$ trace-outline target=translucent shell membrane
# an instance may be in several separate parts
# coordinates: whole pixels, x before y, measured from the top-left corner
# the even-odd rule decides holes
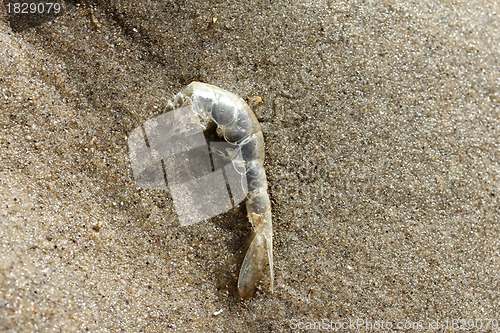
[[[246,206],[249,220],[253,230],[252,240],[241,267],[237,286],[240,297],[245,299],[253,296],[262,280],[267,264],[269,265],[270,277],[270,288],[272,292],[274,283],[272,244],[272,224],[270,199],[267,193],[267,179],[263,165],[264,157],[264,140],[259,123],[248,105],[238,96],[215,86],[198,82],[192,82],[176,96],[169,104],[173,107],[186,104],[190,104],[196,114],[200,117],[201,123],[205,126],[212,122],[217,125],[217,134],[222,137],[228,142],[235,145],[235,149],[239,149],[243,159],[248,187]]]

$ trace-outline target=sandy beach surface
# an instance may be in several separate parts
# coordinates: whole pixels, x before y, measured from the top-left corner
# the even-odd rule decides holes
[[[281,332],[316,331],[363,332],[381,331],[414,332],[458,331],[499,332],[500,310],[500,4],[496,1],[258,1],[246,4],[229,1],[97,1],[69,7],[64,14],[42,23],[27,21],[18,26],[2,2],[0,16],[0,332]],[[199,224],[181,228],[169,191],[139,189],[134,182],[128,155],[127,136],[135,127],[164,112],[168,99],[194,80],[210,83],[231,91],[250,101],[259,95],[263,101],[254,107],[266,139],[266,167],[273,210],[275,285],[274,295],[264,286],[252,300],[240,301],[233,293],[240,258],[239,252],[251,231],[243,206]]]

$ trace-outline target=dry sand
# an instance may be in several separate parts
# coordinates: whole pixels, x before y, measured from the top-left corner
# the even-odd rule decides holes
[[[251,5],[231,2],[125,1],[119,4],[97,1],[95,8],[76,8],[48,23],[13,33],[4,7],[0,5],[0,200],[0,331],[127,332],[290,332],[315,324],[375,323],[416,325],[415,332],[433,331],[427,325],[461,319],[476,319],[486,326],[488,318],[500,319],[500,191],[500,77],[500,7],[497,1],[425,1],[402,3],[395,1],[260,1]],[[142,122],[163,112],[166,100],[194,79],[214,84],[248,98],[261,95],[264,102],[257,108],[267,145],[266,163],[274,212],[276,289],[273,296],[264,290],[253,299],[241,302],[230,293],[235,258],[249,231],[243,208],[190,227],[180,228],[169,192],[141,190],[135,186],[127,154],[127,134]],[[343,331],[377,331],[364,326]]]

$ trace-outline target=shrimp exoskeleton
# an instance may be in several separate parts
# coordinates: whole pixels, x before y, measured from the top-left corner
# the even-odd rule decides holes
[[[254,114],[246,102],[236,95],[232,93],[212,85],[198,82],[192,82],[173,98],[169,103],[169,108],[175,109],[181,106],[189,105],[199,117],[204,128],[211,123],[215,123],[217,127],[217,134],[240,150],[245,167],[248,192],[246,202],[247,214],[253,230],[253,236],[239,273],[237,287],[240,297],[247,298],[252,297],[262,278],[262,274],[266,267],[266,260],[269,264],[270,278],[270,288],[273,292],[273,279],[272,227],[271,208],[269,196],[267,192],[267,180],[263,165],[264,157],[264,141],[261,128]]]

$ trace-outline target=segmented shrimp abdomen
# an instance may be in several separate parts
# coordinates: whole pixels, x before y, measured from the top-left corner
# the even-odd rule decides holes
[[[254,114],[250,109],[246,103],[241,106],[233,123],[228,126],[223,126],[224,131],[223,131],[225,139],[230,142],[240,143],[250,138],[252,134],[256,133],[261,132],[260,126]]]
[[[194,110],[206,124],[212,120],[217,124],[219,131],[228,142],[235,143],[239,143],[250,137],[253,134],[261,131],[260,125],[257,120],[254,114],[244,100],[234,94],[211,85],[198,82],[192,82],[183,90],[183,94],[189,97]]]
[[[249,220],[252,225],[253,233],[253,238],[242,265],[238,280],[238,290],[241,297],[246,298],[251,297],[255,292],[258,285],[262,279],[262,275],[267,262],[270,273],[270,288],[272,292],[274,283],[271,205],[267,190],[268,186],[265,171],[263,166],[264,158],[264,140],[260,125],[255,115],[245,101],[236,95],[215,86],[198,82],[192,82],[169,102],[169,108],[174,108],[185,104],[190,104],[193,110],[200,118],[201,123],[204,128],[211,123],[215,123],[217,127],[217,134],[233,145],[234,149],[233,153],[241,152],[245,167],[247,186],[248,191],[246,205]]]
[[[264,140],[262,132],[258,132],[251,135],[251,136],[239,144],[241,151],[243,159],[246,161],[258,162],[259,164],[263,164],[264,158],[264,148],[265,150]]]
[[[248,190],[248,197],[250,201],[252,198],[258,194],[267,194],[267,188],[268,188],[266,175],[263,166],[257,161],[252,161],[247,163],[247,169],[246,173]],[[256,211],[252,212],[261,213]]]

